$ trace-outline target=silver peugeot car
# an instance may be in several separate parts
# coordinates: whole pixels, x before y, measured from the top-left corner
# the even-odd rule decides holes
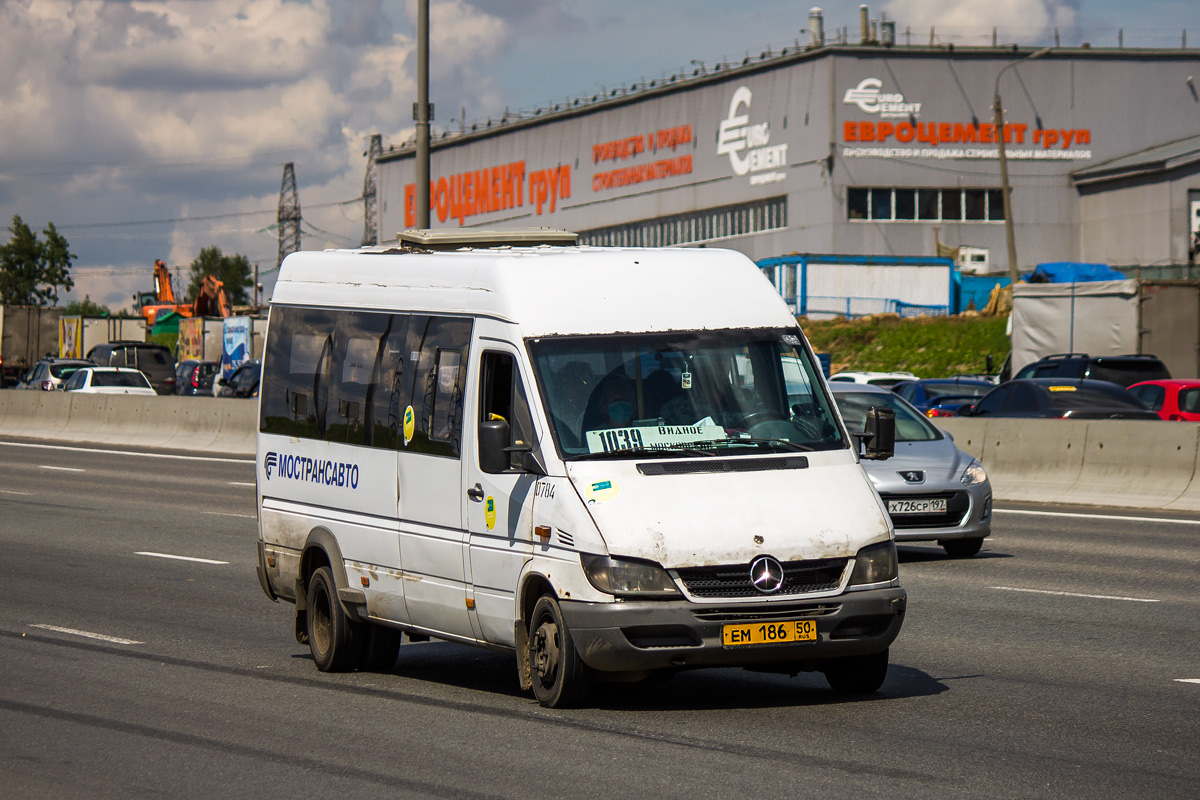
[[[887,461],[862,461],[875,488],[885,503],[894,526],[897,542],[936,540],[952,557],[967,557],[977,554],[990,531],[992,508],[992,491],[984,467],[970,455],[956,447],[950,436],[933,425],[909,403],[888,389],[868,385],[834,382],[829,385],[848,429],[853,432],[863,430],[867,409],[873,406],[886,405],[894,410],[896,425],[895,456]]]

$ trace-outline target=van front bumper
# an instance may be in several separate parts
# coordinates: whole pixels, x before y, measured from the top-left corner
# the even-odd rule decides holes
[[[613,672],[714,666],[778,667],[783,671],[817,670],[824,659],[875,654],[887,648],[900,632],[908,600],[904,589],[897,586],[844,593],[838,596],[806,601],[745,604],[694,603],[687,601],[616,601],[607,604],[560,600],[563,616],[582,661],[595,670]],[[817,640],[812,642],[754,645],[724,646],[722,633],[725,625],[778,622],[802,619],[816,619]]]

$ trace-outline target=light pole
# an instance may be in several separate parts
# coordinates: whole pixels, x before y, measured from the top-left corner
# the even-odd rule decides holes
[[[1046,47],[1004,66],[997,74],[994,87],[994,109],[996,133],[999,145],[999,156],[1002,186],[1002,196],[1005,221],[1007,251],[1011,284],[1015,287],[1019,273],[1016,255],[1012,201],[1008,177],[1005,143],[1003,109],[999,89],[1000,80],[1005,72],[1023,62],[1038,58],[1050,52],[1052,48]]]
[[[417,56],[418,86],[418,100],[415,105],[416,133],[415,173],[416,189],[416,228],[430,229],[430,116],[428,67],[429,63],[429,0],[418,0],[418,52]]]

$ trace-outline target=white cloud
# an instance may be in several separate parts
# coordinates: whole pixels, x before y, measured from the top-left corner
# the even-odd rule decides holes
[[[0,219],[20,213],[37,231],[50,219],[61,228],[77,254],[74,297],[86,294],[117,307],[126,305],[134,289],[147,289],[156,256],[185,268],[202,247],[215,244],[227,252],[243,252],[267,270],[275,267],[276,235],[273,225],[283,162],[294,161],[305,223],[304,248],[356,245],[362,235],[362,204],[336,205],[361,194],[369,135],[382,132],[386,143],[398,143],[411,134],[411,103],[415,98],[415,40],[393,13],[415,18],[415,5],[387,8],[381,0],[167,0],[163,2],[84,0],[0,0],[0,165]],[[512,40],[508,23],[461,0],[436,0],[431,19],[434,94],[441,126],[463,105],[474,120],[503,106],[490,76],[492,63]],[[240,214],[215,220],[156,225],[87,227],[98,223]]]
[[[1035,37],[1050,33],[1054,27],[1066,27],[1074,24],[1076,13],[1076,3],[1062,0],[962,0],[892,0],[882,6],[889,18],[897,21],[899,27],[910,26],[915,30],[933,28],[948,35],[959,35],[969,39],[980,35],[989,36],[993,26],[1012,35]]]

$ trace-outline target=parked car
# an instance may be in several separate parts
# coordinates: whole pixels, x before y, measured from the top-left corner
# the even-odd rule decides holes
[[[138,369],[146,375],[158,394],[175,394],[176,379],[174,358],[169,348],[155,343],[132,341],[115,341],[98,345],[89,350],[86,357],[101,366],[128,367]]]
[[[1130,392],[1136,396],[1151,410],[1156,412],[1162,420],[1200,421],[1200,380],[1192,379],[1166,379],[1138,383],[1129,387]]]
[[[1130,391],[1111,382],[1098,380],[1055,378],[1035,378],[1031,379],[1014,379],[998,386],[973,405],[959,408],[960,416],[1093,419],[1159,419],[1158,414],[1150,410]]]
[[[21,389],[51,391],[59,389],[64,381],[80,368],[88,366],[94,366],[94,362],[88,360],[47,357],[38,361],[16,388]]]
[[[1154,355],[1141,355],[1135,354],[1103,356],[1091,356],[1079,353],[1066,353],[1046,356],[1021,368],[1013,377],[1014,379],[1035,378],[1068,378],[1101,380],[1127,387],[1135,383],[1151,380],[1170,379],[1170,373],[1164,363]]]
[[[252,360],[243,363],[235,370],[228,379],[219,379],[217,382],[219,386],[218,397],[249,398],[258,396],[261,371],[261,360]]]
[[[143,373],[133,368],[92,366],[79,369],[64,383],[65,391],[89,394],[114,394],[156,396],[157,393]]]
[[[847,371],[846,371],[834,374],[828,379],[832,382],[845,382],[890,387],[901,381],[917,379],[916,375],[910,372]]]
[[[200,395],[211,396],[213,393],[215,377],[220,373],[220,365],[218,361],[186,360],[179,362],[176,368],[176,394],[190,396]]]
[[[960,377],[925,379],[901,381],[890,388],[910,403],[919,411],[929,417],[954,416],[960,406],[971,404],[995,388],[995,384],[983,379]]]
[[[893,523],[897,542],[935,540],[950,556],[967,557],[979,553],[984,538],[989,535],[992,511],[992,490],[984,468],[977,460],[957,447],[949,435],[934,426],[914,407],[897,394],[881,387],[834,382],[830,388],[849,431],[863,431],[867,409],[873,406],[887,405],[895,412],[895,455],[887,461],[862,461],[862,465],[885,504]]]

